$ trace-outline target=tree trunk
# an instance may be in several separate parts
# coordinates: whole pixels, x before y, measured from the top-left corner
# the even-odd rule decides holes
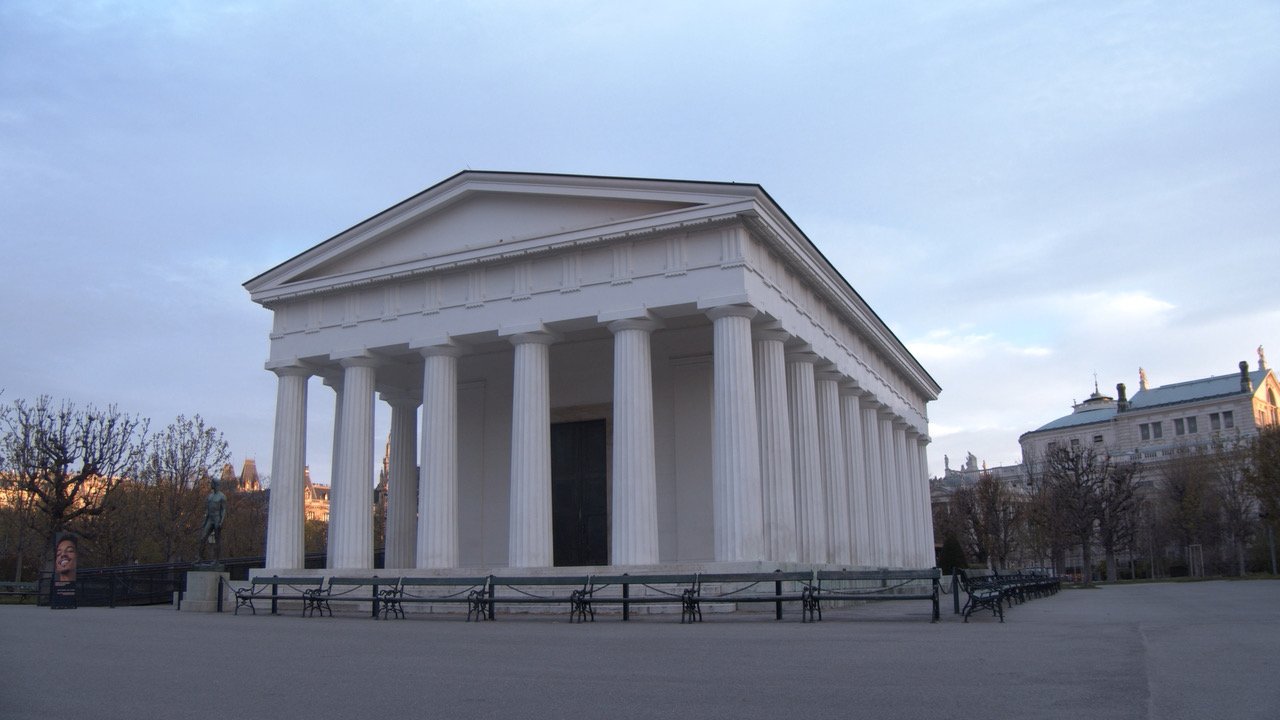
[[[1116,582],[1118,579],[1118,571],[1116,553],[1111,549],[1107,549],[1105,553],[1105,559],[1107,571],[1107,582]]]

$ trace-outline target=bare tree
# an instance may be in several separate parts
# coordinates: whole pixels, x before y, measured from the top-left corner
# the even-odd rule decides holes
[[[1108,582],[1115,582],[1118,578],[1117,551],[1132,545],[1138,519],[1138,510],[1136,494],[1136,483],[1138,475],[1138,465],[1132,462],[1113,461],[1109,458],[1104,458],[1103,478],[1098,491],[1098,541],[1104,552]]]
[[[1173,541],[1183,553],[1193,544],[1215,550],[1220,534],[1220,515],[1215,478],[1215,461],[1211,454],[1184,447],[1175,456],[1164,463],[1160,470],[1161,482],[1159,487],[1163,534]],[[1191,558],[1187,556],[1186,561],[1190,567]]]
[[[1211,460],[1207,467],[1212,471],[1217,490],[1217,501],[1221,514],[1221,529],[1231,554],[1236,575],[1244,575],[1249,570],[1244,551],[1256,528],[1258,516],[1258,500],[1253,494],[1251,484],[1247,481],[1251,446],[1237,437],[1213,441]]]
[[[1058,446],[1049,449],[1045,454],[1042,467],[1043,476],[1054,512],[1058,514],[1062,530],[1075,544],[1080,546],[1082,555],[1082,580],[1087,585],[1092,583],[1093,546],[1099,517],[1101,513],[1101,497],[1106,481],[1112,470],[1110,456],[1096,452],[1092,447]]]
[[[33,552],[34,547],[39,541],[33,528],[37,527],[34,496],[28,492],[22,491],[16,478],[6,473],[0,475],[0,558],[14,563],[12,577],[15,582],[22,581],[24,571],[29,567],[35,570],[38,552]]]
[[[974,489],[979,511],[983,518],[983,525],[987,534],[985,544],[988,549],[993,568],[1002,569],[1007,567],[1008,560],[1014,549],[1017,535],[1017,526],[1020,520],[1019,507],[1008,487],[990,474],[984,472],[979,477]]]
[[[33,403],[16,400],[11,405],[0,407],[0,470],[14,479],[18,491],[30,494],[33,506],[35,530],[47,549],[55,533],[72,530],[87,535],[88,520],[103,513],[106,502],[123,481],[135,476],[142,457],[147,427],[146,421],[120,412],[113,405],[101,410],[90,406],[80,410],[67,401],[55,406],[49,396],[42,396]]]
[[[1280,517],[1280,425],[1270,425],[1260,429],[1257,435],[1251,438],[1244,449],[1247,461],[1244,470],[1244,477],[1250,491],[1260,504],[1262,511],[1272,518]]]
[[[223,557],[245,557],[262,555],[265,551],[265,534],[268,504],[266,491],[239,492],[228,492],[228,504],[226,520],[222,529]]]
[[[207,488],[202,487],[229,458],[228,447],[221,432],[206,424],[198,414],[189,419],[180,414],[174,422],[154,436],[148,446],[141,479],[147,491],[154,534],[165,562],[176,562],[180,555],[194,548],[197,530],[204,516],[200,501]]]
[[[1062,517],[1056,509],[1056,489],[1042,475],[1043,467],[1038,470],[1029,463],[1027,472],[1032,491],[1024,510],[1024,544],[1038,557],[1047,560],[1057,574],[1065,574],[1065,555],[1071,540]]]
[[[1265,524],[1270,542],[1274,543],[1274,535],[1277,522],[1280,518],[1280,425],[1270,425],[1260,429],[1257,435],[1250,439],[1246,452],[1247,456],[1244,472],[1244,478],[1249,491],[1257,500],[1260,506],[1260,518]],[[1272,564],[1274,573],[1275,560],[1274,547],[1272,547]]]
[[[986,519],[982,512],[976,490],[973,486],[962,486],[956,488],[951,495],[950,504],[959,532],[957,539],[961,542],[966,555],[978,564],[990,566],[989,532],[986,526]]]

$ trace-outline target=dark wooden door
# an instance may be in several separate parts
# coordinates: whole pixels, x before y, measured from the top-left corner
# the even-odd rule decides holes
[[[606,431],[605,420],[579,421],[551,425],[551,441],[554,565],[561,566],[605,565],[608,561]]]

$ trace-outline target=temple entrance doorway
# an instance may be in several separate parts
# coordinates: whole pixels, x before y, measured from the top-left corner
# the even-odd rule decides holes
[[[558,423],[551,425],[551,453],[554,565],[559,566],[608,565],[608,516],[606,420],[601,419]]]

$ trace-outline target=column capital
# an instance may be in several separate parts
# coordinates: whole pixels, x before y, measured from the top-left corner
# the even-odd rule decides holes
[[[561,338],[559,334],[550,330],[540,322],[524,323],[501,326],[498,331],[498,335],[507,339],[514,345],[533,343],[548,345],[558,342]]]
[[[743,317],[749,319],[754,318],[758,313],[757,309],[748,305],[732,304],[730,305],[720,305],[704,309],[704,312],[708,318],[714,321],[724,317]]]
[[[525,332],[513,334],[506,337],[514,345],[532,344],[551,345],[561,340],[561,336],[555,333],[545,332]]]
[[[313,369],[295,359],[288,359],[284,360],[271,360],[264,364],[265,369],[275,374],[279,377],[292,376],[309,376],[313,374]]]
[[[629,320],[648,320],[660,323],[662,321],[645,307],[633,307],[631,308],[603,311],[597,314],[597,322],[604,324],[608,324],[616,321]]]
[[[819,355],[813,351],[810,345],[802,343],[785,349],[785,358],[788,363],[800,362],[812,364],[816,365],[821,359]]]
[[[384,362],[364,348],[359,350],[341,351],[334,352],[329,355],[330,359],[339,363],[343,368],[358,367],[377,367]]]
[[[753,327],[752,338],[756,341],[772,341],[784,343],[792,338],[790,334],[784,330],[775,328],[765,327],[759,328]]]
[[[840,384],[840,393],[843,395],[849,395],[859,397],[868,396],[871,394],[864,389],[855,381],[846,377]]]
[[[409,349],[418,351],[421,356],[426,357],[440,356],[459,357],[465,352],[466,347],[447,336],[410,340]]]
[[[394,408],[415,408],[422,403],[422,397],[406,390],[397,389],[395,390],[384,391],[379,393],[380,398],[389,405]]]
[[[753,325],[752,330],[752,334],[753,340],[760,341],[771,341],[786,342],[794,337],[782,327],[780,323],[775,320],[768,320],[767,322],[763,322]]]
[[[647,332],[651,332],[662,327],[662,323],[655,319],[644,317],[632,317],[628,318],[619,319],[608,322],[606,326],[610,332],[615,334],[622,331],[631,330],[639,330]]]
[[[826,364],[815,368],[815,378],[820,381],[829,381],[839,383],[845,379],[844,374],[839,371],[834,365]]]
[[[548,328],[545,324],[540,321],[530,321],[532,322],[514,323],[499,325],[498,332],[499,337],[513,337],[521,335],[544,335],[559,338],[558,334]]]

